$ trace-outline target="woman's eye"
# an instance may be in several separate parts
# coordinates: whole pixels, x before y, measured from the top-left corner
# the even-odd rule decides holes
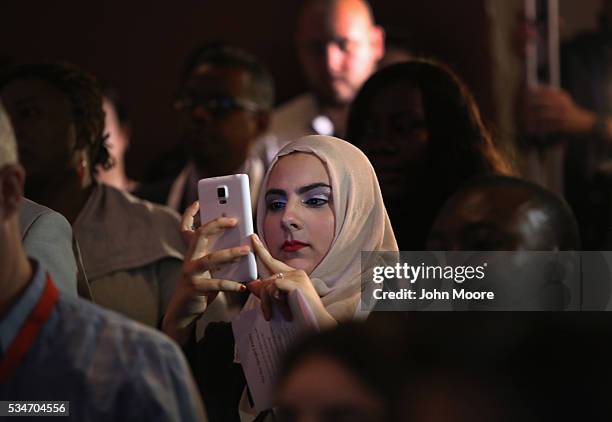
[[[268,203],[267,208],[272,211],[280,210],[281,209],[285,207],[285,201],[277,200],[270,200],[272,201],[268,201]]]
[[[305,203],[305,204],[312,207],[320,207],[328,203],[329,201],[327,198],[315,197],[311,198],[309,198],[303,202]]]
[[[363,129],[363,136],[375,136],[379,135],[380,131],[380,129],[378,125],[373,122],[369,121],[364,124]]]
[[[397,133],[404,135],[410,135],[416,133],[417,131],[425,129],[425,122],[421,120],[399,120],[394,122],[393,126],[393,130]]]

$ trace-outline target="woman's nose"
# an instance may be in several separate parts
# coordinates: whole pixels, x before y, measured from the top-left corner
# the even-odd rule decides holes
[[[300,230],[302,227],[301,219],[299,217],[297,208],[297,204],[292,204],[291,201],[286,205],[281,221],[283,229],[290,231]]]
[[[397,153],[398,151],[397,145],[393,142],[392,142],[388,136],[380,136],[375,141],[370,143],[368,150],[369,152],[378,153],[378,152],[385,153]]]

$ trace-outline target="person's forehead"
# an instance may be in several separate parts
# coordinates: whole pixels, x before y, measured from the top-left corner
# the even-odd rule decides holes
[[[380,114],[392,111],[413,111],[414,113],[423,114],[423,104],[421,91],[415,84],[410,81],[394,81],[383,85],[373,94],[370,106],[373,112]]]
[[[507,242],[504,247],[510,248],[538,250],[542,248],[548,249],[551,242],[551,217],[546,209],[542,208],[531,193],[519,187],[507,186],[495,186],[491,187],[476,187],[455,197],[445,205],[432,230],[432,236],[456,240],[463,239],[477,233],[482,236],[482,230],[490,236],[502,236]]]
[[[352,1],[344,2],[340,1],[331,6],[325,5],[321,3],[316,4],[305,10],[298,23],[298,29],[297,36],[299,41],[305,42],[309,41],[330,40],[335,38],[358,39],[364,38],[372,23],[367,10],[358,2]]]
[[[498,219],[508,217],[516,212],[518,204],[524,201],[524,195],[514,190],[500,187],[476,187],[461,194],[455,201],[456,207],[461,210],[464,215],[469,217],[474,220],[493,219]]]
[[[252,78],[249,72],[245,69],[236,66],[204,63],[195,67],[186,83],[186,89],[197,92],[201,94],[222,94],[231,96],[242,97],[248,94],[252,84]]]
[[[277,162],[271,172],[268,184],[268,188],[284,188],[291,190],[313,183],[324,183],[329,184],[329,176],[325,166],[321,160],[313,154],[297,152],[281,157]]]
[[[378,404],[370,392],[362,383],[356,374],[347,369],[343,364],[331,357],[319,355],[315,355],[307,358],[297,365],[282,384],[279,395],[282,401],[293,402],[307,409],[324,408],[338,403],[353,404],[358,407],[367,407]],[[323,377],[326,381],[324,385],[319,382]],[[309,401],[304,402],[305,398]]]
[[[104,97],[103,99],[102,106],[105,113],[105,116],[107,119],[110,118],[113,120],[118,120],[117,111],[114,105],[108,98]]]
[[[527,193],[514,187],[487,186],[483,187],[476,187],[461,194],[444,208],[444,220],[447,225],[455,225],[460,229],[474,225],[484,224],[490,227],[496,227],[501,230],[510,230],[521,225],[530,211],[534,209],[534,205]]]

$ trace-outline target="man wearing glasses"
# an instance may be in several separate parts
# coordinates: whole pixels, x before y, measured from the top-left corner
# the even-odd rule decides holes
[[[187,60],[181,79],[181,86],[175,105],[179,115],[180,142],[187,149],[188,163],[180,173],[164,196],[166,203],[181,213],[198,198],[197,183],[199,179],[239,173],[249,174],[252,201],[255,203],[264,172],[263,160],[252,153],[252,145],[268,128],[274,97],[273,81],[267,70],[251,55],[237,48],[221,44],[209,44],[195,50]]]

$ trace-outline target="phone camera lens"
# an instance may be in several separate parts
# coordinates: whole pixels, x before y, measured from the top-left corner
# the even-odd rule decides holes
[[[217,188],[217,194],[220,204],[226,204],[227,202],[226,197],[227,199],[227,188],[224,186],[222,186]]]

